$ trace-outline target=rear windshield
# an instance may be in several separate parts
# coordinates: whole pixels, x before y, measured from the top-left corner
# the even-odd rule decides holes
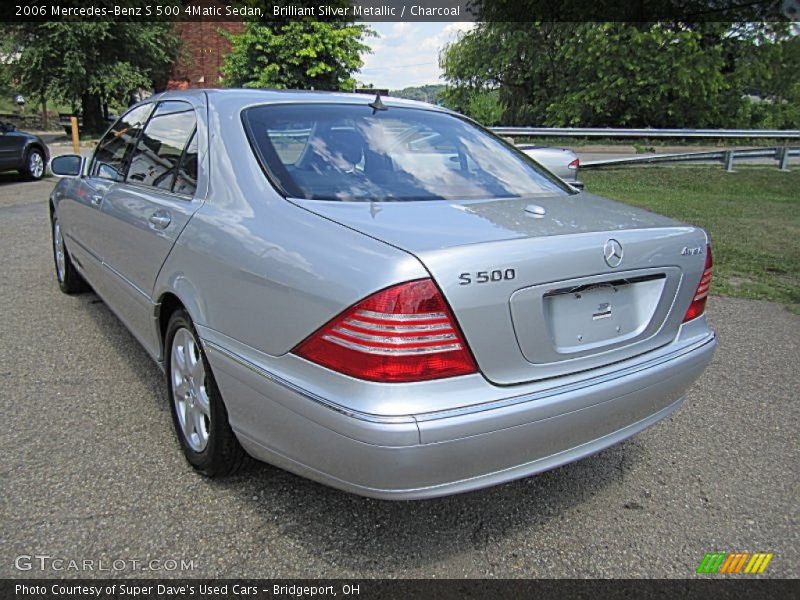
[[[282,104],[249,108],[244,113],[244,119],[251,143],[275,183],[288,196],[307,199],[349,201],[405,201],[487,199],[567,194],[571,189],[507,144],[465,120],[449,114],[420,109],[391,107],[387,110],[377,111],[366,105],[332,104]]]

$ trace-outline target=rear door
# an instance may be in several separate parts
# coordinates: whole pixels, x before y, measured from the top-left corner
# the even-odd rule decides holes
[[[105,193],[101,210],[104,235],[99,248],[104,264],[114,282],[112,304],[136,336],[149,348],[157,348],[157,342],[152,325],[152,292],[157,275],[178,236],[202,202],[196,196],[198,173],[198,152],[199,140],[195,108],[189,102],[169,100],[159,103],[145,127],[133,152],[123,181],[115,185]]]

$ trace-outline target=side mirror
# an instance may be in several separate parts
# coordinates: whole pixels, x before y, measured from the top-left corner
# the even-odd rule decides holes
[[[61,155],[52,159],[50,165],[50,169],[53,174],[60,177],[80,177],[83,171],[84,157],[77,155]]]

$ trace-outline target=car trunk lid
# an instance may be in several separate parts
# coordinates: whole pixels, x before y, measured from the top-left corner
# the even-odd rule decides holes
[[[509,385],[592,369],[653,350],[674,339],[703,270],[706,236],[702,230],[646,211],[587,194],[565,196],[455,202],[385,202],[363,203],[293,200],[297,204],[324,217],[414,254],[428,269],[448,301],[484,376],[495,384]]]

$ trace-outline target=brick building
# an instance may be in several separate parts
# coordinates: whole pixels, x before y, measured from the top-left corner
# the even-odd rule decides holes
[[[179,57],[173,68],[171,78],[167,85],[167,89],[206,88],[221,87],[221,68],[225,55],[230,52],[230,44],[220,32],[222,30],[232,33],[240,33],[244,28],[243,22],[204,21],[184,21],[175,23],[177,32],[182,42]]]

